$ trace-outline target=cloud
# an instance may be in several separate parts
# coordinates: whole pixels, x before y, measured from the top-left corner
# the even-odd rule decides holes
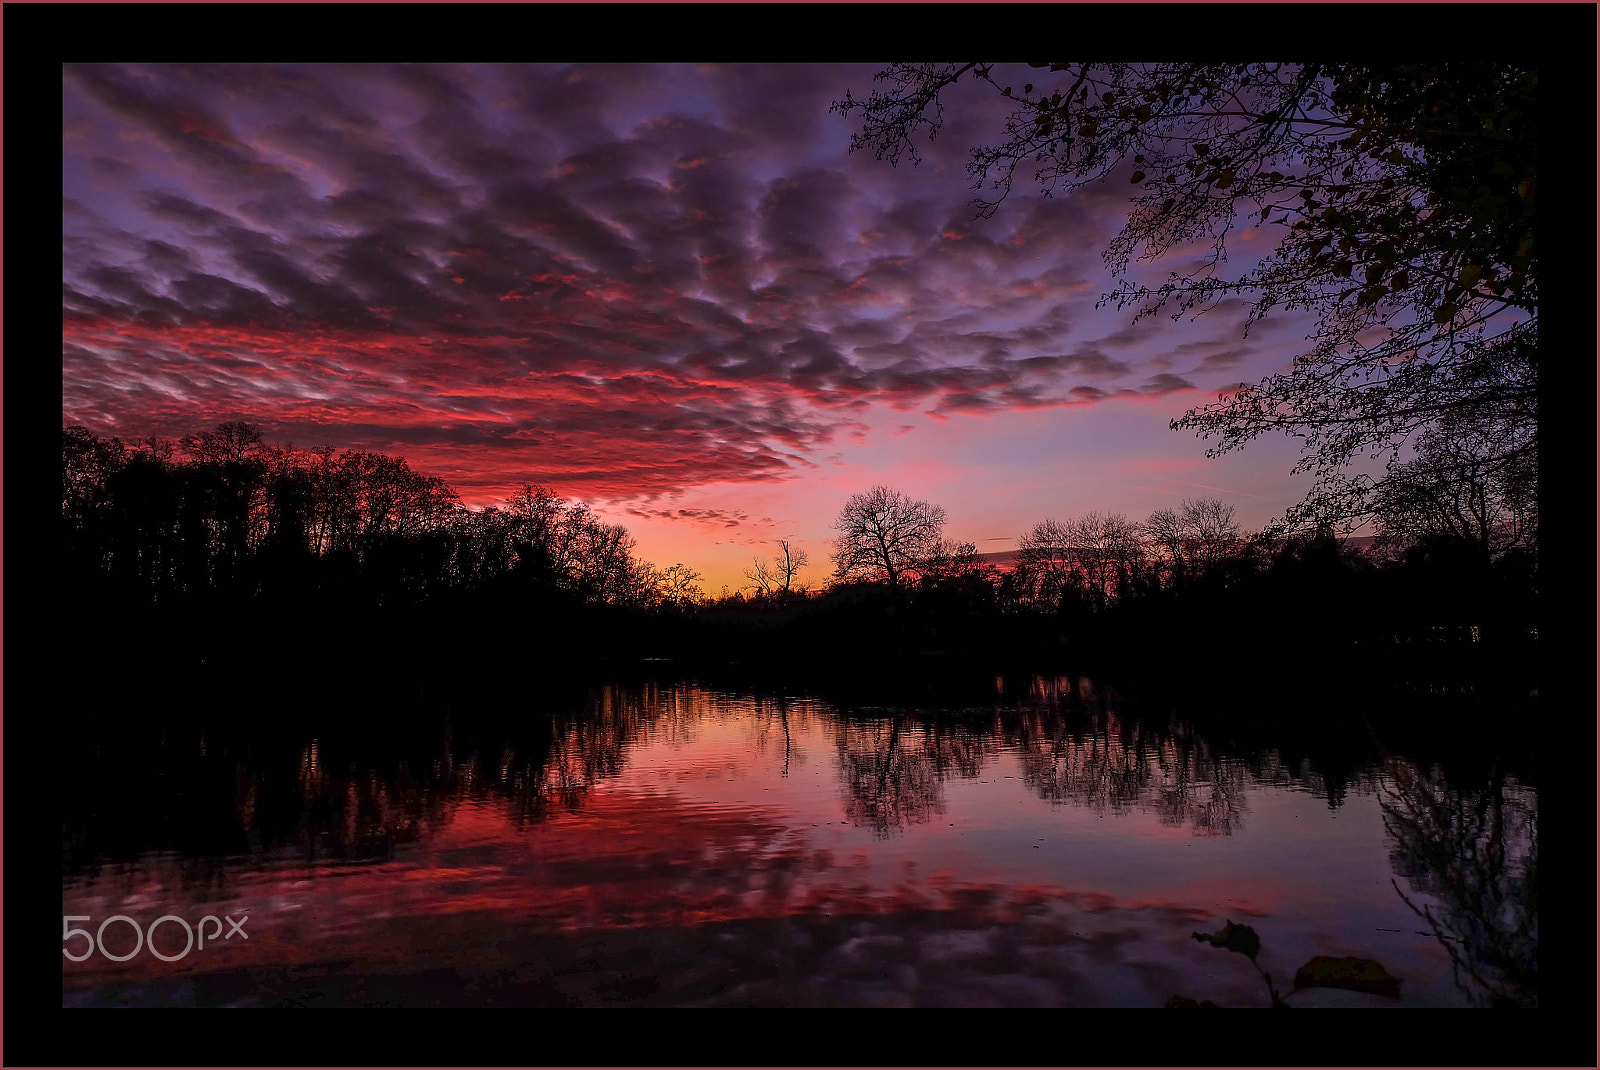
[[[1192,383],[1178,376],[1164,372],[1147,379],[1140,389],[1139,393],[1154,395],[1162,395],[1178,391],[1197,389]]]
[[[73,161],[63,205],[63,419],[99,428],[175,434],[244,414],[281,438],[392,450],[453,480],[467,498],[487,499],[526,478],[578,496],[664,495],[709,482],[780,482],[822,462],[874,404],[935,418],[1155,397],[1195,387],[1157,361],[1144,380],[1134,352],[1157,328],[1105,329],[1093,309],[1108,208],[1093,199],[1016,197],[991,219],[973,219],[961,145],[931,148],[924,172],[901,175],[844,151],[848,130],[827,115],[827,102],[872,69],[810,66],[315,66],[86,64],[63,70],[64,154]],[[1238,364],[1246,349],[1197,353],[1203,372]]]
[[[776,526],[776,521],[770,517],[754,517],[743,511],[706,508],[650,508],[637,507],[624,510],[629,515],[649,519],[689,523],[697,528],[715,528],[738,529],[755,526],[770,528]]]

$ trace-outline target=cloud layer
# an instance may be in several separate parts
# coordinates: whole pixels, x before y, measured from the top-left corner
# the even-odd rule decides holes
[[[845,153],[849,128],[826,105],[871,78],[871,66],[333,67],[71,65],[64,71],[63,332],[64,419],[113,434],[176,434],[238,415],[258,420],[273,439],[388,449],[449,480],[471,501],[498,497],[526,478],[578,497],[649,500],[712,483],[772,483],[810,471],[840,433],[864,434],[863,414],[876,406],[905,414],[882,431],[902,435],[921,419],[1159,397],[1230,377],[1247,352],[1234,343],[1145,346],[1149,334],[1092,310],[1106,283],[1098,258],[1122,204],[1117,197],[1013,198],[994,219],[974,221],[962,163],[1000,114],[977,96],[914,173]]]

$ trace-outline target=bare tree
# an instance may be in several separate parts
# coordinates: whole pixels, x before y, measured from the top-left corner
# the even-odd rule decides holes
[[[773,563],[776,573],[782,584],[781,588],[783,595],[798,590],[804,590],[804,585],[796,587],[795,580],[800,570],[809,564],[809,553],[803,549],[796,548],[787,540],[780,540],[781,554],[774,557]]]
[[[886,579],[892,591],[898,592],[909,575],[918,575],[939,550],[947,512],[942,507],[925,501],[914,500],[887,487],[878,486],[849,498],[834,522],[833,558],[837,577],[858,576]]]
[[[1181,513],[1190,561],[1200,571],[1209,570],[1238,549],[1241,542],[1239,525],[1234,521],[1235,507],[1214,498],[1184,500]]]
[[[1182,518],[1176,509],[1167,508],[1153,512],[1141,527],[1158,569],[1163,570],[1171,583],[1180,583],[1188,576],[1184,551],[1184,527]]]
[[[1097,603],[1103,605],[1123,592],[1145,556],[1138,530],[1125,516],[1095,511],[1084,515],[1071,523],[1069,530],[1074,561],[1087,578],[1089,587]]]
[[[236,420],[219,424],[217,428],[183,436],[181,443],[183,449],[197,463],[239,463],[262,453],[265,448],[262,435],[257,425]]]
[[[755,557],[751,568],[745,570],[744,575],[752,581],[752,589],[763,597],[770,597],[777,590],[779,581],[774,575],[772,567],[767,560],[760,557]]]
[[[661,587],[665,597],[674,602],[688,602],[704,594],[697,584],[704,576],[685,564],[677,563],[664,570],[661,574]]]
[[[1235,520],[1236,507],[1214,498],[1185,499],[1179,510],[1165,509],[1153,513],[1139,528],[1170,582],[1181,583],[1186,579],[1199,576],[1240,550],[1243,543],[1239,526]]]
[[[1074,560],[1072,552],[1072,535],[1068,524],[1050,518],[1039,522],[1019,539],[1018,566],[1029,597],[1039,604],[1052,607],[1058,605],[1063,594],[1069,589],[1081,583],[1083,577]]]
[[[745,576],[753,582],[752,589],[764,597],[784,597],[798,590],[803,590],[805,586],[796,587],[795,579],[800,570],[809,564],[809,555],[805,550],[794,547],[788,540],[780,540],[780,553],[770,559],[754,558],[752,568],[745,570]]]

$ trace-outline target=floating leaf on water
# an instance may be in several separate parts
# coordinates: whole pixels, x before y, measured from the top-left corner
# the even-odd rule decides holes
[[[1383,965],[1370,958],[1318,956],[1311,959],[1297,971],[1294,982],[1294,991],[1316,987],[1344,989],[1383,996],[1396,999],[1400,998],[1400,980],[1389,974]]]

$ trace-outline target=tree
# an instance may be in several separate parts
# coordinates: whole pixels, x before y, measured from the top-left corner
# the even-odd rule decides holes
[[[993,579],[996,569],[979,561],[976,544],[972,542],[956,542],[940,539],[924,563],[921,578],[925,585],[939,584],[960,586],[974,580],[980,583],[988,583]]]
[[[778,587],[778,581],[774,575],[773,566],[765,559],[756,556],[753,560],[752,568],[745,570],[744,575],[753,582],[752,590],[764,598],[771,597]]]
[[[1477,442],[1468,434],[1431,431],[1418,442],[1413,459],[1391,469],[1387,478],[1374,482],[1367,494],[1377,518],[1377,545],[1400,548],[1432,539],[1451,538],[1472,544],[1487,560],[1515,548],[1533,549],[1538,532],[1537,473],[1527,455],[1501,455]]]
[[[104,502],[109,479],[127,463],[127,451],[119,438],[101,439],[79,424],[62,430],[62,514],[70,524],[81,523],[84,515]]]
[[[1007,84],[992,64],[893,64],[877,76],[889,87],[835,102],[832,109],[864,121],[850,143],[892,163],[917,156],[914,134],[936,135],[945,120],[942,95],[968,75],[1017,103],[998,144],[973,149],[970,165],[981,216],[993,213],[1010,191],[1016,169],[1030,162],[1045,196],[1120,177],[1135,189],[1126,226],[1105,251],[1106,265],[1118,276],[1195,241],[1210,243],[1208,256],[1154,288],[1123,280],[1103,300],[1137,308],[1136,320],[1175,306],[1174,319],[1206,311],[1230,295],[1254,295],[1248,327],[1274,309],[1308,311],[1316,323],[1308,348],[1287,371],[1238,388],[1172,422],[1214,442],[1207,455],[1223,455],[1272,430],[1301,438],[1304,452],[1296,470],[1316,477],[1305,501],[1284,519],[1293,526],[1339,521],[1351,529],[1384,503],[1383,479],[1351,484],[1345,470],[1362,456],[1384,457],[1392,474],[1416,439],[1451,423],[1486,422],[1509,426],[1515,433],[1475,439],[1482,449],[1508,448],[1537,456],[1538,253],[1536,234],[1537,72],[1521,65],[1455,61],[1337,66],[1269,63],[1039,63]],[[1276,251],[1241,276],[1223,277],[1227,235],[1243,221],[1278,240]],[[1497,465],[1507,455],[1491,452],[1479,459]]]
[[[780,540],[780,554],[774,557],[773,562],[777,577],[781,580],[781,593],[786,595],[794,591],[804,591],[805,585],[796,588],[795,581],[798,574],[810,561],[809,554],[806,550],[795,547],[787,540]]]
[[[1236,508],[1215,498],[1185,499],[1178,510],[1166,509],[1154,512],[1140,528],[1154,554],[1172,582],[1178,583],[1202,576],[1243,546],[1239,525],[1234,519]]]
[[[1110,601],[1124,593],[1143,560],[1144,549],[1140,541],[1138,528],[1123,515],[1093,511],[1073,521],[1066,527],[1073,563],[1086,579],[1089,590],[1096,603],[1103,607]]]
[[[745,571],[745,576],[753,582],[753,588],[764,597],[784,597],[795,591],[804,589],[795,587],[795,580],[800,570],[810,563],[808,551],[795,547],[787,540],[780,540],[780,553],[769,559],[754,558],[752,568]]]
[[[857,576],[885,579],[892,591],[899,592],[908,576],[916,576],[939,551],[947,512],[939,505],[915,500],[881,485],[867,491],[850,497],[834,522],[833,558],[837,577]]]
[[[239,578],[247,553],[265,534],[268,522],[267,479],[270,455],[258,426],[244,421],[227,421],[210,430],[184,436],[179,443],[196,470],[192,475],[200,482],[210,484],[212,501],[209,509],[222,552],[214,563],[223,579]],[[149,454],[153,459],[159,456],[153,449]]]
[[[1158,569],[1164,571],[1169,583],[1176,584],[1187,578],[1188,571],[1185,550],[1186,533],[1183,519],[1177,510],[1169,508],[1154,511],[1141,527]]]
[[[1029,599],[1042,607],[1053,608],[1059,606],[1065,593],[1083,583],[1083,577],[1076,564],[1072,551],[1072,537],[1068,525],[1053,518],[1048,518],[1036,524],[1019,539],[1018,568]]]
[[[661,587],[664,597],[676,603],[692,602],[703,596],[703,590],[697,585],[704,576],[683,563],[676,563],[661,572]]]
[[[183,436],[181,446],[197,463],[239,464],[264,453],[263,437],[257,426],[244,421],[227,421],[214,429]]]

